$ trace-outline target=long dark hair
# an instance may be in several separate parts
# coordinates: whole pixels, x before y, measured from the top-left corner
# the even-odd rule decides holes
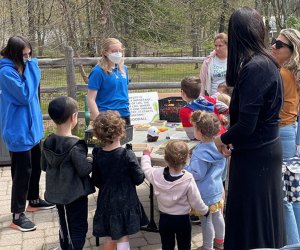
[[[32,47],[30,43],[25,37],[18,35],[19,36],[14,36],[9,38],[8,42],[5,48],[2,49],[0,53],[5,58],[12,60],[18,70],[22,72],[25,67],[25,65],[23,61],[23,51],[25,48],[29,48],[31,52],[30,53],[30,57],[32,54]]]
[[[229,21],[228,32],[228,51],[227,68],[226,81],[228,86],[234,87],[241,67],[241,64],[248,61],[253,54],[257,54],[264,55],[272,61],[278,66],[271,54],[267,49],[264,42],[265,34],[265,27],[261,15],[254,9],[247,7],[242,7],[235,11],[231,16]]]

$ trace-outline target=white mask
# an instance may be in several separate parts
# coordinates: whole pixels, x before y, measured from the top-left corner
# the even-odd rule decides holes
[[[28,61],[31,61],[31,57],[23,57],[23,61],[25,65]]]
[[[110,61],[116,64],[120,63],[122,59],[122,53],[120,52],[117,52],[113,53],[108,54],[108,56],[107,56]]]

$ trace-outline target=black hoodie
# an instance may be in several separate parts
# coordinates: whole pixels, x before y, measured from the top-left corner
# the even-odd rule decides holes
[[[50,202],[56,204],[61,204],[63,205],[71,203],[79,198],[95,192],[95,189],[91,183],[89,174],[92,172],[92,164],[87,161],[87,146],[84,141],[76,137],[60,136],[55,134],[51,134],[45,139],[43,146],[41,167],[43,171],[46,171],[46,184],[45,199]]]

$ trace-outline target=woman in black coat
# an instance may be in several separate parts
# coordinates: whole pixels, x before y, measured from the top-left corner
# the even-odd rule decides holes
[[[264,45],[265,30],[263,20],[257,11],[247,7],[243,7],[234,12],[230,18],[228,32],[229,37],[228,52],[227,85],[234,87],[230,107],[230,127],[227,132],[215,139],[215,143],[223,152],[228,153],[227,148],[231,148],[231,157],[228,196],[226,210],[225,250],[247,250],[257,248],[279,248],[284,246],[285,241],[284,237],[285,233],[284,228],[282,198],[281,175],[282,152],[279,136],[279,113],[282,103],[282,82],[279,72],[278,66]]]

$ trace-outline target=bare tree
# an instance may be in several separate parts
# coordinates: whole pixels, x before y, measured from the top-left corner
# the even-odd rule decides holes
[[[13,7],[14,3],[13,5],[13,0],[9,0],[9,7],[10,19],[13,32],[14,31],[16,30],[15,26],[16,27],[14,14]]]
[[[33,48],[33,53],[35,53],[36,45],[36,28],[35,7],[35,0],[28,0],[27,4],[28,18],[28,37],[30,41]]]
[[[222,9],[220,17],[219,32],[220,33],[225,31],[225,18],[228,7],[228,0],[223,0]]]

